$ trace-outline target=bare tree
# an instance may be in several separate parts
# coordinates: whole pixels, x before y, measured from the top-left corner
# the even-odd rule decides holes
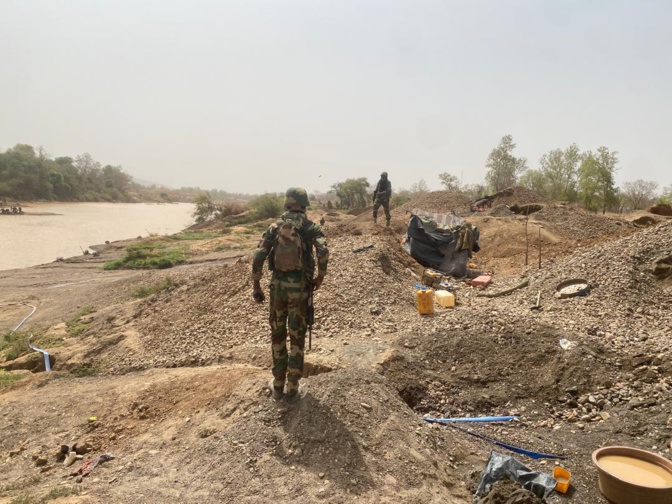
[[[415,194],[416,193],[425,193],[429,191],[428,185],[424,179],[421,179],[421,180],[417,182],[412,184],[410,188],[410,192]]]
[[[622,193],[631,208],[634,210],[642,209],[646,207],[654,201],[656,196],[656,192],[658,188],[658,184],[653,181],[647,181],[639,179],[632,182],[624,182],[622,189]]]

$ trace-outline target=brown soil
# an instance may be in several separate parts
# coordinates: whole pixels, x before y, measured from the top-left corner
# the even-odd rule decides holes
[[[266,308],[251,301],[249,251],[264,226],[244,227],[222,237],[192,243],[189,264],[163,271],[104,271],[101,262],[120,255],[126,242],[97,247],[101,254],[33,268],[0,272],[0,329],[11,329],[37,305],[37,311],[21,329],[41,336],[54,360],[53,373],[39,372],[42,357],[35,353],[0,364],[25,378],[0,388],[0,449],[4,463],[0,501],[33,502],[62,493],[59,502],[249,502],[274,501],[394,503],[470,503],[491,445],[457,429],[423,422],[422,415],[447,416],[519,414],[520,420],[506,424],[469,424],[472,431],[529,449],[563,455],[575,488],[566,500],[584,504],[602,502],[589,454],[603,445],[624,444],[668,454],[672,428],[669,282],[655,280],[656,261],[672,255],[672,222],[641,229],[590,216],[564,219],[535,220],[529,222],[542,223],[543,270],[537,270],[533,251],[525,268],[524,217],[476,215],[469,218],[481,229],[481,252],[475,258],[480,267],[496,271],[492,290],[501,290],[527,277],[531,286],[500,298],[478,298],[476,290],[460,284],[457,307],[420,318],[414,306],[414,284],[421,269],[399,249],[404,213],[395,213],[391,229],[371,224],[369,215],[325,215],[332,256],[329,276],[314,298],[317,312],[311,351],[307,353],[303,397],[296,405],[272,401],[267,390],[270,360]],[[117,458],[98,467],[80,483],[67,475],[82,462],[66,468],[54,458],[60,444],[88,446],[87,458],[109,452]],[[554,286],[568,276],[586,276],[595,284],[588,298],[554,299]],[[485,502],[536,502],[512,485],[501,485]],[[171,285],[144,300],[133,297],[139,287],[163,284],[168,277]],[[553,461],[535,461],[515,455],[534,470],[552,472]],[[538,291],[542,291],[542,312],[529,311]],[[587,224],[597,231],[589,238],[575,237]],[[564,337],[574,347],[564,351],[557,342]],[[33,458],[46,457],[45,473]]]

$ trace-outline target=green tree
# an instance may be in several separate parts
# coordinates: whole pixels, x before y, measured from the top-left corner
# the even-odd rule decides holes
[[[265,219],[279,217],[282,215],[284,208],[284,197],[278,195],[273,193],[267,193],[259,196],[250,201],[250,206],[253,216],[258,219]]]
[[[362,208],[367,206],[371,201],[371,197],[369,193],[370,184],[365,177],[353,179],[348,179],[344,181],[333,184],[331,188],[339,199],[340,207],[345,208]]]
[[[564,150],[559,149],[555,149],[543,155],[540,161],[540,170],[544,177],[544,196],[550,199],[555,200],[563,199],[572,201],[576,199],[577,195],[576,189],[578,178],[578,170],[583,157],[577,145],[573,144]]]
[[[396,190],[390,199],[390,204],[395,207],[402,205],[407,202],[411,200],[412,194],[409,190],[401,188],[401,189]]]
[[[446,190],[453,191],[460,191],[460,185],[459,178],[449,173],[445,172],[438,175],[442,185],[444,186]]]
[[[16,200],[37,198],[44,199],[52,199],[52,188],[48,178],[48,170],[44,161],[36,156],[35,150],[32,146],[24,144],[17,144],[16,146],[8,150],[0,156],[0,179],[4,182],[0,187],[2,197]]]
[[[516,146],[511,135],[506,135],[501,140],[498,146],[491,151],[486,161],[486,166],[487,170],[485,178],[486,182],[490,189],[496,192],[515,185],[519,177],[527,168],[527,159],[515,157],[512,153]]]
[[[97,161],[88,153],[75,157],[74,164],[79,174],[82,187],[81,194],[82,199],[89,201],[93,201],[97,200],[99,195],[103,192],[105,186],[102,174],[102,165]]]
[[[106,165],[102,170],[101,174],[103,179],[104,187],[104,193],[108,195],[113,200],[126,200],[128,190],[131,186],[132,180],[130,176],[123,172],[122,167],[116,166]]]
[[[542,170],[528,170],[520,176],[518,183],[521,185],[536,192],[543,197],[547,197],[548,192],[548,181]]]
[[[198,223],[207,221],[214,213],[216,209],[215,205],[208,193],[202,193],[197,196],[194,202],[195,204],[195,208],[193,216]]]
[[[604,214],[609,207],[616,205],[618,201],[615,183],[615,175],[618,161],[617,152],[613,152],[602,146],[594,153],[590,151],[586,153],[579,169],[578,187],[579,197],[586,208],[595,211],[601,209]]]

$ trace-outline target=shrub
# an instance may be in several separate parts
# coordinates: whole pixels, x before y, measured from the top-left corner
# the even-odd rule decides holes
[[[103,267],[107,270],[118,269],[164,269],[186,262],[186,247],[170,248],[165,245],[156,243],[140,243],[128,247],[126,250],[126,256],[118,260],[106,262]]]
[[[100,375],[100,368],[98,364],[83,364],[83,365],[76,367],[71,370],[71,374],[79,378],[94,376]]]
[[[25,375],[14,373],[8,372],[0,369],[0,389],[6,387],[15,382],[25,377]]]
[[[6,360],[9,361],[13,360],[31,351],[28,346],[27,342],[29,335],[25,333],[8,331],[9,332],[4,333],[0,339],[0,350],[4,355]]]
[[[148,286],[143,286],[134,292],[133,296],[137,298],[145,298],[157,293],[171,288],[177,285],[170,277],[168,277],[161,282]]]
[[[75,315],[65,321],[68,333],[70,336],[74,337],[78,336],[84,332],[88,328],[87,323],[81,321],[81,318],[89,314],[94,312],[96,310],[91,306],[85,306],[78,311]]]
[[[273,193],[268,193],[257,197],[250,202],[252,213],[256,219],[261,219],[278,218],[283,212],[284,202],[283,198]]]
[[[229,201],[217,205],[217,209],[215,213],[215,217],[221,219],[231,216],[239,215],[245,212],[249,209],[246,203],[235,201]]]

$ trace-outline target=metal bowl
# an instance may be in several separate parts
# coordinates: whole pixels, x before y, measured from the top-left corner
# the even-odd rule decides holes
[[[562,299],[578,296],[585,296],[589,294],[591,287],[587,281],[583,279],[569,279],[571,280],[566,280],[557,285],[556,290],[556,295]]]

